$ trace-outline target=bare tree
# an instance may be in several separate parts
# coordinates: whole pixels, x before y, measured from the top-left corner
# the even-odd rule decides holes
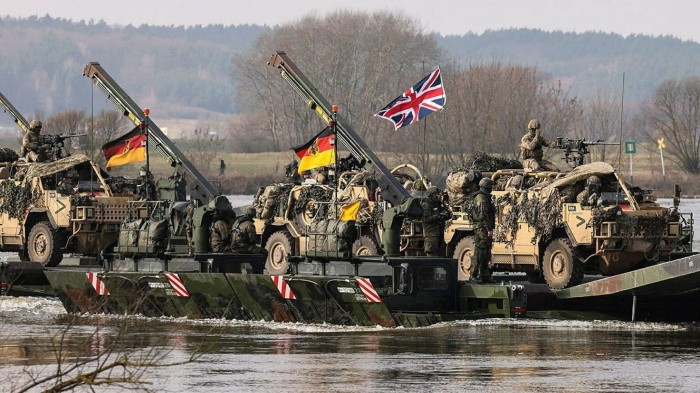
[[[591,140],[595,141],[600,140],[610,143],[621,143],[620,127],[622,102],[618,94],[602,90],[598,92],[596,97],[586,103],[584,111],[583,122],[583,128],[580,133],[577,133],[577,138]],[[593,161],[615,161],[618,159],[620,147],[616,146],[601,145],[589,149],[591,153],[589,158]]]
[[[340,106],[341,114],[365,140],[377,150],[392,148],[401,138],[385,124],[371,115],[437,65],[443,55],[432,36],[423,33],[417,21],[400,14],[339,11],[320,18],[310,14],[294,23],[277,27],[271,32],[259,38],[251,50],[235,58],[233,75],[239,87],[237,99],[241,107],[252,113],[263,113],[264,123],[259,124],[260,128],[270,135],[273,150],[279,151],[304,142],[325,126],[312,111],[303,109],[307,106],[277,73],[275,69],[265,65],[275,50],[284,49],[315,85],[332,103]]]
[[[655,140],[659,137],[663,137],[668,145],[667,153],[670,159],[679,165],[682,171],[691,174],[700,174],[700,77],[690,76],[679,80],[672,79],[662,82],[657,88],[652,96],[642,104],[639,116],[635,120],[635,125],[648,139]]]
[[[128,123],[126,117],[119,112],[112,110],[102,110],[97,117],[86,120],[85,125],[86,135],[80,138],[80,151],[87,156],[93,161],[102,165],[107,164],[102,151],[101,146],[107,142],[116,138],[125,132],[128,127]]]
[[[84,110],[80,109],[72,109],[55,113],[55,114],[47,118],[43,125],[42,132],[46,134],[58,135],[60,134],[65,135],[74,134],[82,131],[86,119]],[[66,140],[64,147],[67,153],[72,153],[76,144],[72,143],[73,141]]]
[[[84,318],[69,314],[63,320],[65,327],[51,339],[50,351],[53,357],[53,367],[27,365],[21,374],[9,376],[10,385],[6,386],[10,392],[20,393],[33,391],[54,392],[72,391],[78,388],[96,391],[107,386],[118,387],[123,390],[158,391],[159,387],[153,387],[147,375],[152,369],[186,364],[195,361],[202,355],[204,341],[187,357],[180,361],[170,361],[171,350],[165,345],[151,342],[143,335],[135,336],[131,333],[135,330],[143,331],[144,327],[134,326],[144,322],[131,318],[117,319],[115,324],[98,322],[90,334],[86,335],[77,333],[81,330],[80,324],[85,323]]]

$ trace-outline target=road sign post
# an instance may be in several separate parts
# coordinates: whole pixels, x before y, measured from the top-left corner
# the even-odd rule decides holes
[[[633,156],[636,152],[636,142],[631,140],[629,141],[625,141],[624,144],[625,149],[625,153],[629,155],[630,173],[630,181],[633,182]]]
[[[662,174],[665,179],[665,167],[664,162],[663,149],[666,147],[663,136],[657,140],[659,151],[660,149],[660,154],[662,170]]]

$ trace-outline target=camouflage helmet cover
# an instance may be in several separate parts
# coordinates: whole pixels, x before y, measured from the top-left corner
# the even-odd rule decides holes
[[[588,185],[600,185],[601,183],[601,178],[595,175],[592,175],[587,178],[586,183]]]
[[[486,178],[481,179],[479,183],[479,187],[483,189],[487,190],[490,192],[492,189],[493,184],[493,180],[485,177]]]
[[[528,124],[528,129],[540,129],[541,125],[539,121],[536,119],[531,119]]]
[[[40,130],[42,127],[42,122],[38,120],[35,119],[30,122],[29,127],[30,130]]]

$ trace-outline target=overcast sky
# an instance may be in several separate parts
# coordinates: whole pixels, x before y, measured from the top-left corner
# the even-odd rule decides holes
[[[109,24],[143,24],[166,25],[223,24],[227,25],[256,24],[272,26],[293,21],[311,12],[321,15],[331,10],[346,9],[370,11],[379,10],[401,11],[417,19],[426,30],[447,34],[481,33],[487,30],[518,27],[580,32],[592,31],[613,32],[625,36],[630,34],[669,35],[686,40],[700,41],[700,1],[696,0],[455,0],[356,0],[334,1],[302,0],[109,0],[3,0],[0,4],[0,15],[20,17],[49,15],[74,20],[103,20]]]

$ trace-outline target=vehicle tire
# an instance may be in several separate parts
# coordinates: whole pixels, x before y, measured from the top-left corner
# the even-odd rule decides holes
[[[542,263],[542,270],[545,281],[551,289],[557,290],[580,284],[583,278],[583,263],[577,258],[573,248],[568,240],[560,238],[550,242],[545,251]]]
[[[353,243],[352,248],[352,254],[359,256],[370,256],[379,255],[379,246],[375,240],[371,237],[367,235],[362,235]]]
[[[294,237],[286,231],[282,230],[273,233],[268,239],[265,245],[268,254],[265,265],[265,274],[276,275],[285,274],[289,268],[288,255],[294,253]]]
[[[60,242],[60,236],[48,221],[42,221],[34,225],[31,230],[26,244],[28,255],[32,262],[38,262],[47,267],[53,267],[58,265],[61,261],[63,257]]]
[[[466,281],[472,278],[476,268],[474,261],[474,238],[470,236],[460,240],[455,247],[453,258],[457,260],[458,280],[461,281]]]
[[[295,221],[302,233],[306,233],[313,222],[315,217],[317,208],[315,199],[309,198],[304,202],[302,211],[295,216]]]

